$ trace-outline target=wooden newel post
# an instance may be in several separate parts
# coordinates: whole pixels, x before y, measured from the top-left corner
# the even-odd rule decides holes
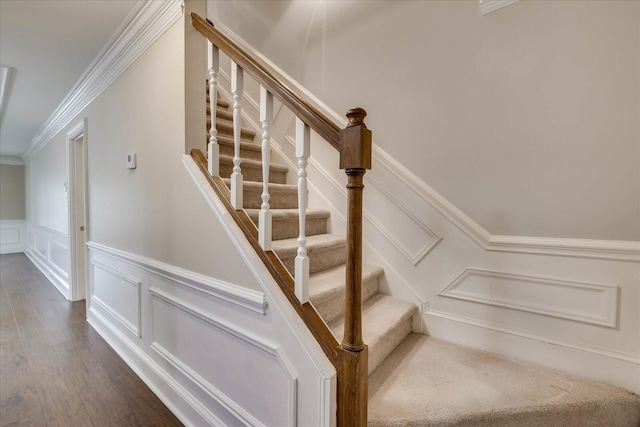
[[[341,346],[345,353],[343,361],[346,375],[345,384],[338,384],[339,400],[344,403],[339,410],[338,425],[367,426],[368,348],[363,342],[362,330],[362,207],[363,177],[367,169],[371,169],[372,148],[371,133],[363,122],[367,112],[361,108],[353,108],[346,113],[349,120],[346,128],[340,131],[340,168],[345,170],[348,177],[348,200],[346,282],[344,335]],[[341,392],[349,403],[344,407],[345,400],[340,399]]]

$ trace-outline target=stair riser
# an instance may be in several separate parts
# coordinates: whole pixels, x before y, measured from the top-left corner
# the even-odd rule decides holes
[[[298,199],[297,192],[285,191],[270,190],[271,197],[270,202],[271,209],[289,209],[298,207]],[[249,209],[257,209],[261,208],[262,201],[261,198],[262,191],[258,189],[250,188],[245,185],[243,193],[244,208]]]
[[[244,159],[261,160],[262,155],[260,151],[244,149],[241,144],[240,153],[240,157]],[[234,156],[234,144],[226,141],[219,141],[220,150],[220,154],[225,155],[232,157]]]
[[[233,124],[230,122],[224,120],[216,121],[216,128],[219,134],[231,136],[233,139]],[[245,140],[253,143],[256,134],[252,131],[242,127],[241,132],[241,140]]]
[[[316,249],[312,248],[308,248],[308,254],[311,274],[344,264],[346,261],[346,245],[344,246],[337,246],[325,247]],[[278,256],[284,265],[291,274],[294,275],[295,265],[295,251],[290,255],[286,255],[282,256],[276,252]]]
[[[312,297],[311,301],[314,307],[323,319],[328,323],[336,319],[344,314],[344,301],[345,299],[344,288],[342,288],[343,292],[334,298],[324,301],[321,303],[314,302]],[[362,302],[367,300],[379,291],[379,279],[377,276],[362,282]]]
[[[217,107],[219,108],[228,109],[230,105],[229,103],[223,100],[219,99],[217,101]],[[210,105],[210,100],[208,94],[208,87],[207,90],[207,95],[206,104],[208,108]]]
[[[221,120],[233,121],[233,113],[226,109],[217,108],[216,113],[217,120]],[[210,126],[211,120],[209,115],[207,115],[207,124],[209,128]]]
[[[244,181],[249,181],[262,182],[262,166],[259,167],[252,164],[240,164]],[[234,164],[225,157],[220,160],[220,176],[227,178],[231,176]],[[286,172],[270,170],[269,177],[269,182],[273,183],[282,184],[286,184]]]
[[[299,233],[299,219],[291,220],[274,220],[272,222],[272,240],[279,240],[297,237]],[[305,236],[309,236],[323,234],[327,233],[327,218],[306,218]],[[252,221],[258,226],[258,218],[252,218]]]
[[[411,317],[399,324],[374,343],[367,343],[369,346],[369,364],[368,373],[371,374],[393,351],[412,331],[413,318]]]

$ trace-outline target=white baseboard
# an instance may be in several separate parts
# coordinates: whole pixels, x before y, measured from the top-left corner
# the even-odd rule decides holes
[[[26,241],[25,220],[2,220],[0,223],[0,254],[19,253],[24,251]]]

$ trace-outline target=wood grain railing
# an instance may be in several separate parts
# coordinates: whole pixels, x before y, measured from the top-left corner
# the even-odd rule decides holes
[[[367,169],[371,169],[371,133],[363,122],[367,112],[358,107],[347,111],[348,123],[345,129],[341,129],[281,80],[268,71],[266,67],[244,51],[210,22],[192,13],[192,25],[208,39],[210,60],[209,79],[209,93],[211,109],[211,125],[207,160],[200,150],[192,150],[192,156],[281,289],[315,338],[337,371],[337,422],[339,426],[367,426],[368,349],[362,338],[361,282],[362,276],[362,205],[363,177]],[[340,167],[348,175],[346,287],[343,340],[340,344],[308,300],[309,262],[306,251],[305,222],[305,211],[307,203],[306,165],[310,149],[310,129],[340,152]],[[296,115],[296,155],[298,162],[299,246],[293,278],[271,248],[271,220],[268,185],[270,140],[269,129],[272,120],[273,96]],[[254,78],[261,86],[260,120],[262,124],[262,166],[264,184],[258,230],[243,209],[242,190],[243,182],[240,155],[241,123],[241,105],[244,72]],[[220,50],[231,59],[231,90],[233,98],[234,163],[230,190],[219,176],[215,107],[217,100],[217,80]]]

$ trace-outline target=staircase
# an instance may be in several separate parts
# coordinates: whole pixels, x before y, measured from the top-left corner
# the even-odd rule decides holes
[[[369,346],[369,385],[368,424],[374,426],[640,426],[640,397],[621,389],[572,377],[543,367],[515,361],[496,355],[445,342],[412,332],[413,319],[418,311],[414,304],[380,293],[379,281],[384,272],[379,266],[363,265],[362,278],[362,318],[364,342]],[[328,226],[330,212],[320,209],[309,209],[306,213],[307,248],[310,261],[309,299],[338,341],[342,339],[344,320],[346,241],[344,236],[329,233]],[[290,273],[294,275],[294,261],[298,247],[298,210],[297,185],[286,185],[287,167],[271,163],[269,176],[270,202],[273,218],[272,249]],[[240,152],[242,162],[244,210],[257,227],[262,189],[261,146],[255,142],[256,132],[243,125]],[[229,187],[234,151],[232,114],[226,101],[218,99],[216,118],[217,137],[220,148],[220,176]]]

